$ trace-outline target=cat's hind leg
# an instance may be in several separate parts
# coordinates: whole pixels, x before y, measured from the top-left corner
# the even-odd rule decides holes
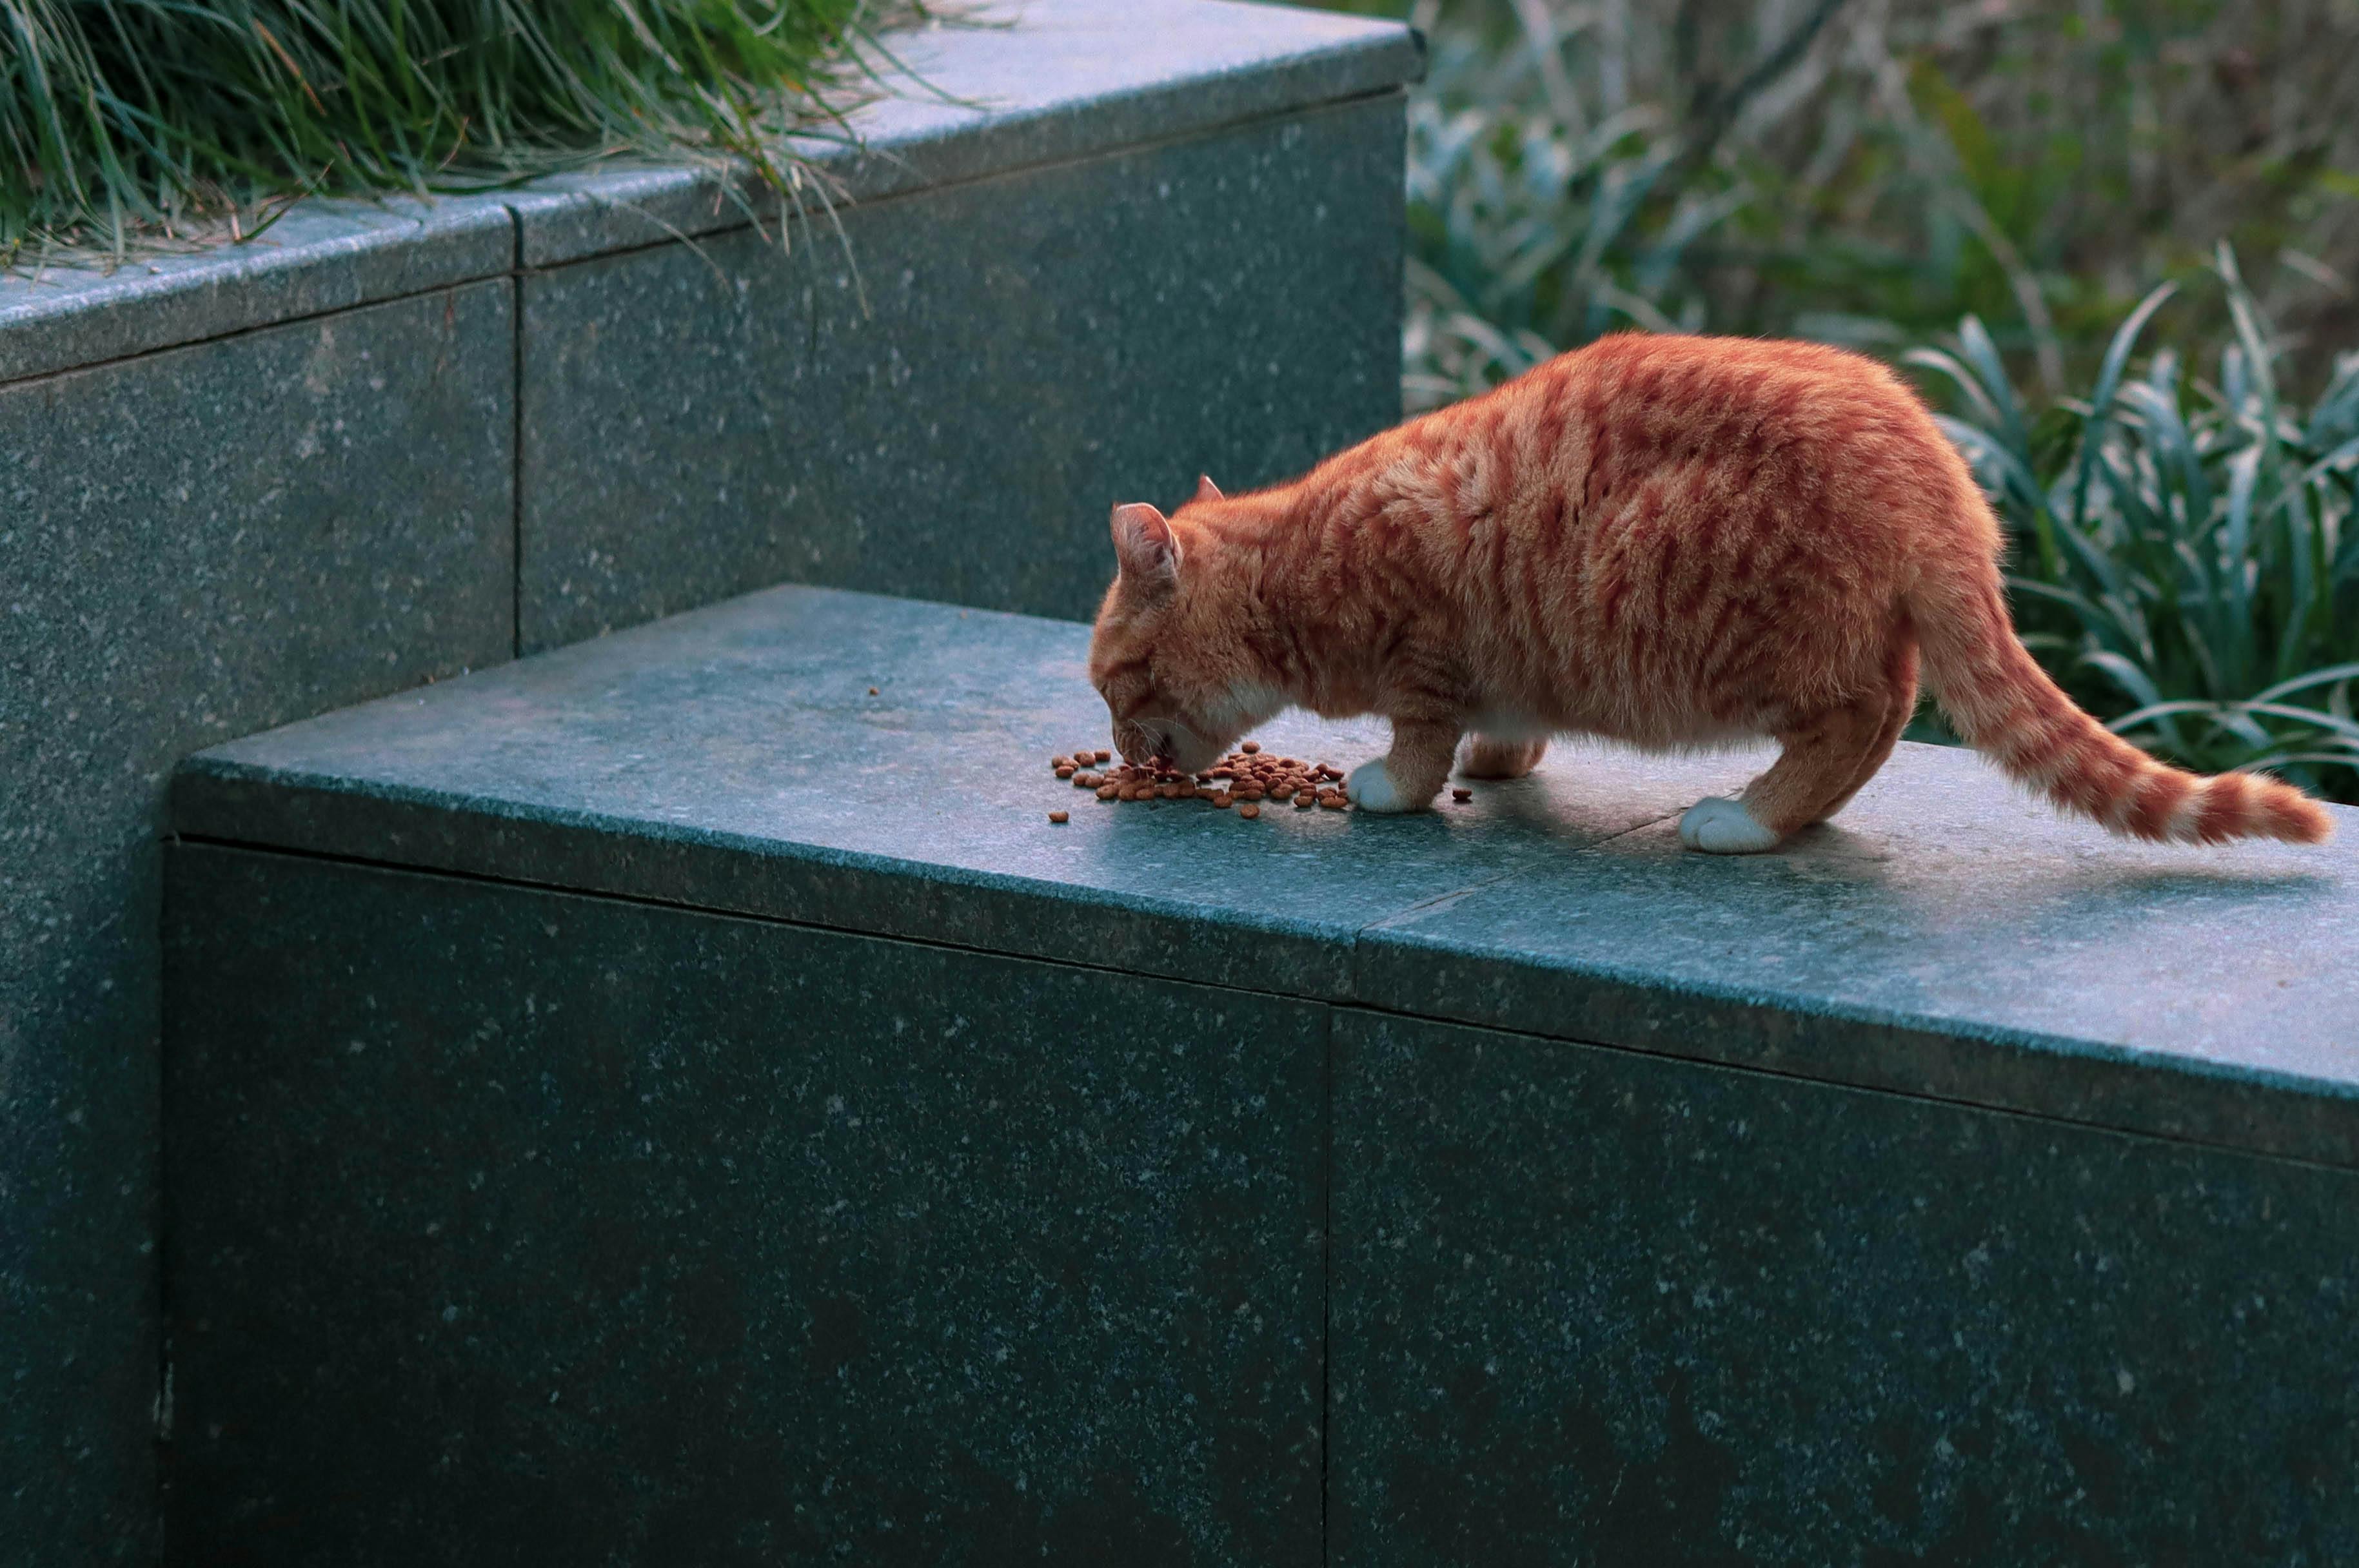
[[[1916,710],[1919,692],[1918,647],[1912,636],[1895,649],[1889,673],[1894,684],[1887,696],[1884,725],[1860,760],[1847,786],[1821,808],[1814,820],[1822,821],[1833,816],[1887,761]]]
[[[1682,816],[1678,832],[1687,848],[1712,853],[1757,853],[1775,848],[1792,833],[1832,814],[1881,764],[1908,719],[1904,711],[1896,721],[1897,694],[1886,687],[1846,706],[1823,712],[1808,722],[1777,732],[1784,749],[1778,759],[1735,800],[1712,797],[1699,802]]]
[[[1459,771],[1467,778],[1505,780],[1525,777],[1532,772],[1546,750],[1546,740],[1503,739],[1476,734],[1465,747]]]

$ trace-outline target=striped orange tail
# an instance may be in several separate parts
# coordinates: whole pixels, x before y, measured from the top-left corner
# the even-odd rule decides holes
[[[2151,841],[2212,844],[2249,837],[2316,844],[2329,838],[2332,822],[2324,808],[2297,789],[2264,775],[2238,772],[2206,777],[2167,766],[2105,729],[2056,686],[2014,633],[1996,569],[1979,562],[1932,568],[1909,600],[1929,679],[1940,706],[1964,740],[2017,780],[2040,791],[2060,807],[2089,816],[2116,834]]]

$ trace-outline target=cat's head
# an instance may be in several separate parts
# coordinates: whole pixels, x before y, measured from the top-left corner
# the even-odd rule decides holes
[[[1214,764],[1248,727],[1268,717],[1280,704],[1260,682],[1232,622],[1234,611],[1218,590],[1212,561],[1192,547],[1188,514],[1223,499],[1208,477],[1177,519],[1168,519],[1153,505],[1135,503],[1114,507],[1110,526],[1119,569],[1097,617],[1090,660],[1090,676],[1108,705],[1115,744],[1125,761],[1140,765],[1159,757],[1183,772],[1199,772]]]

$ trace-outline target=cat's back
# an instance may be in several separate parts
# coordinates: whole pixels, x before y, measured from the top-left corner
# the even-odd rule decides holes
[[[1548,362],[1528,373],[1534,384],[1518,400],[1534,413],[1553,405],[1566,406],[1581,426],[1605,433],[1616,445],[1710,451],[1715,444],[1833,444],[1887,436],[1919,437],[1934,428],[1915,394],[1879,362],[1827,345],[1802,341],[1631,332],[1611,336]]]
[[[1571,486],[1593,500],[1629,480],[1669,465],[1788,481],[1875,472],[1945,445],[1916,395],[1878,362],[1824,345],[1797,341],[1633,332],[1613,335],[1554,358],[1486,393],[1409,421],[1369,444],[1367,465],[1460,507],[1482,512],[1543,487]]]

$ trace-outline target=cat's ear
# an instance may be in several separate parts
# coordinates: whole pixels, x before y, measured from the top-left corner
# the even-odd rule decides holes
[[[1177,586],[1180,550],[1178,539],[1164,515],[1150,503],[1130,503],[1115,506],[1112,511],[1111,530],[1122,576],[1137,585],[1150,587]]]
[[[1200,474],[1199,487],[1193,499],[1196,503],[1217,502],[1224,499],[1223,493],[1209,475]]]

